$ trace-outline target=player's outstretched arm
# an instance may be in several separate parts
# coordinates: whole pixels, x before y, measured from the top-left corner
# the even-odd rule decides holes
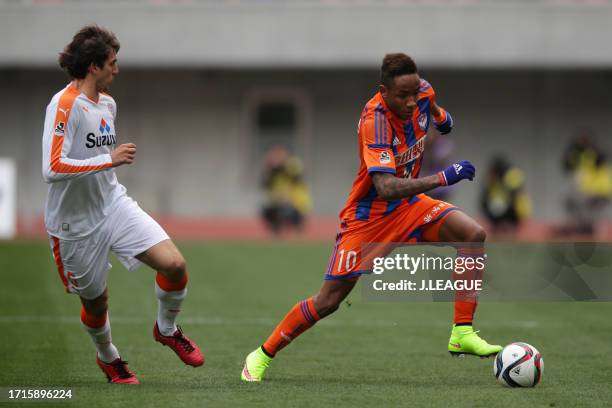
[[[384,200],[394,200],[411,196],[417,194],[424,193],[442,185],[440,179],[437,175],[433,175],[414,179],[399,178],[389,173],[383,172],[373,172],[371,176],[379,197]]]
[[[389,173],[383,172],[372,172],[371,176],[379,197],[385,200],[395,200],[426,192],[438,187],[450,185],[454,184],[464,179],[474,180],[475,174],[475,167],[468,161],[464,160],[447,167],[445,170],[433,175],[415,179],[399,178]]]

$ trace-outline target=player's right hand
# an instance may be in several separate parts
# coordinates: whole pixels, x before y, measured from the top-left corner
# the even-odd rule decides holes
[[[443,171],[438,173],[441,182],[443,186],[452,185],[464,179],[474,180],[473,179],[475,176],[475,168],[472,163],[466,160],[462,160],[448,167]]]
[[[125,143],[127,144],[122,144],[112,151],[111,155],[112,161],[112,166],[115,167],[126,164],[130,164],[134,161],[136,153],[136,145],[132,143]]]

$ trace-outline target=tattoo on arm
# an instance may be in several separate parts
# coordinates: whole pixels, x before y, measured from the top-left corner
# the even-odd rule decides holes
[[[415,179],[403,178],[399,178],[389,173],[379,172],[373,172],[371,176],[379,197],[384,200],[394,200],[409,197],[413,195],[423,193],[431,190],[442,185],[437,175],[433,175]]]

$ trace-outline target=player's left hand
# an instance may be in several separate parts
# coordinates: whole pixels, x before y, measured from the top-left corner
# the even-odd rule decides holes
[[[471,162],[466,160],[462,160],[446,168],[445,170],[438,173],[442,186],[446,186],[455,184],[460,181],[464,179],[468,179],[471,181],[475,176],[475,167]]]

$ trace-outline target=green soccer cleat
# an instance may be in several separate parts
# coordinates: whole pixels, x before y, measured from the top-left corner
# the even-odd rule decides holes
[[[265,372],[269,365],[272,360],[272,358],[268,356],[264,353],[260,347],[254,351],[249,354],[246,358],[244,367],[241,373],[241,380],[248,382],[260,382],[264,376]]]
[[[453,326],[450,339],[449,338],[448,349],[450,354],[455,357],[466,355],[473,355],[485,358],[495,355],[504,348],[498,345],[492,345],[488,343],[478,335],[478,331],[474,331],[472,326]]]

